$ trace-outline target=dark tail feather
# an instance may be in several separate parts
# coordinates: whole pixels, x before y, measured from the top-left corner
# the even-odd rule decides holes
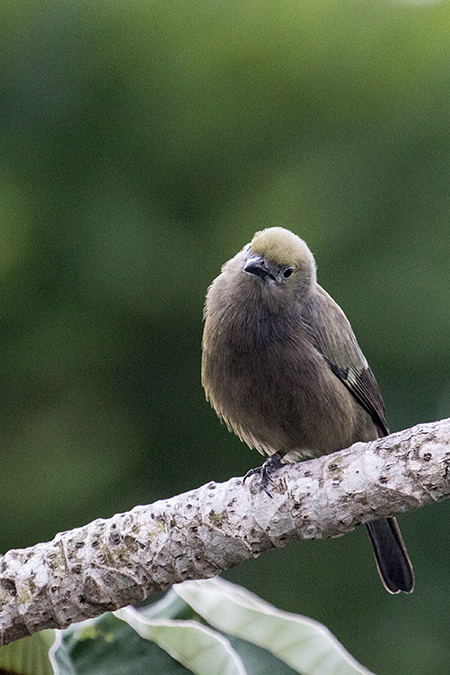
[[[412,566],[397,523],[395,518],[387,518],[371,522],[366,524],[374,551],[377,567],[382,581],[387,591],[394,594],[402,591],[409,593],[413,591],[414,585],[414,576]]]

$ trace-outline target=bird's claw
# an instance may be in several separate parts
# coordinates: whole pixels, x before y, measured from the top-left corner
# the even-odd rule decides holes
[[[279,469],[283,464],[281,457],[278,453],[273,453],[262,465],[262,466],[251,469],[246,473],[243,479],[243,483],[253,475],[258,474],[260,479],[260,486],[269,497],[273,498],[268,488],[268,483],[272,481],[271,475]]]

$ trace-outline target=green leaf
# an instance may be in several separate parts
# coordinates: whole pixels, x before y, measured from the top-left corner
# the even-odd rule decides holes
[[[142,608],[141,611],[147,619],[186,619],[194,618],[196,615],[190,606],[181,599],[179,595],[170,589],[161,599]]]
[[[131,606],[117,611],[115,615],[130,625],[141,637],[155,642],[186,667],[197,675],[248,675],[241,659],[231,646],[230,642],[217,632],[195,621],[182,621],[162,619],[149,619]]]
[[[0,670],[23,675],[53,675],[57,673],[62,675],[63,671],[59,670],[54,661],[54,652],[61,642],[61,636],[58,631],[49,630],[45,630],[3,646],[0,650]]]
[[[279,610],[243,588],[219,578],[208,580],[190,581],[174,586],[175,592],[209,623],[220,630],[253,643],[269,651],[302,675],[371,675],[369,671],[359,664],[344,648],[325,626],[311,619]]]
[[[137,632],[126,623],[118,619],[112,613],[107,613],[96,619],[86,621],[75,625],[64,631],[63,642],[69,654],[77,675],[188,675],[189,671],[156,644],[147,640],[142,639]]]
[[[69,651],[63,639],[64,631],[60,630],[53,631],[56,635],[56,639],[49,653],[55,675],[77,675],[71,660]]]
[[[241,658],[245,668],[249,675],[273,675],[274,672],[278,675],[293,675],[294,671],[284,663],[268,651],[249,642],[232,636],[228,636],[230,643],[233,648]],[[146,618],[151,619],[158,618],[185,619],[192,619],[199,620],[199,615],[195,612],[191,606],[187,604],[171,589],[166,594],[162,600],[145,607],[140,610]]]
[[[297,671],[293,669],[270,652],[252,643],[242,639],[231,636],[228,636],[232,646],[241,658],[249,675],[285,675],[296,675]]]

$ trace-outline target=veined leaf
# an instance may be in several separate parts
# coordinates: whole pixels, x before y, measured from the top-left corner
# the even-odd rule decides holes
[[[141,637],[155,642],[186,667],[198,675],[247,675],[241,659],[233,649],[227,639],[215,631],[195,621],[185,621],[161,619],[149,619],[132,607],[128,607],[115,612],[116,616],[129,624]]]
[[[314,620],[280,610],[243,588],[219,578],[209,580],[189,581],[173,586],[175,592],[211,625],[220,630],[253,643],[269,651],[302,675],[371,675],[369,671],[358,663],[345,649],[325,626]]]

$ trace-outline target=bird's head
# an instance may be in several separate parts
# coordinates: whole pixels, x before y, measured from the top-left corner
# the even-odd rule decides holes
[[[281,227],[271,227],[256,233],[247,248],[244,260],[243,272],[256,278],[255,282],[263,284],[270,291],[282,293],[286,296],[294,295],[298,299],[305,298],[309,295],[316,281],[316,267],[314,257],[304,241],[288,230]]]

